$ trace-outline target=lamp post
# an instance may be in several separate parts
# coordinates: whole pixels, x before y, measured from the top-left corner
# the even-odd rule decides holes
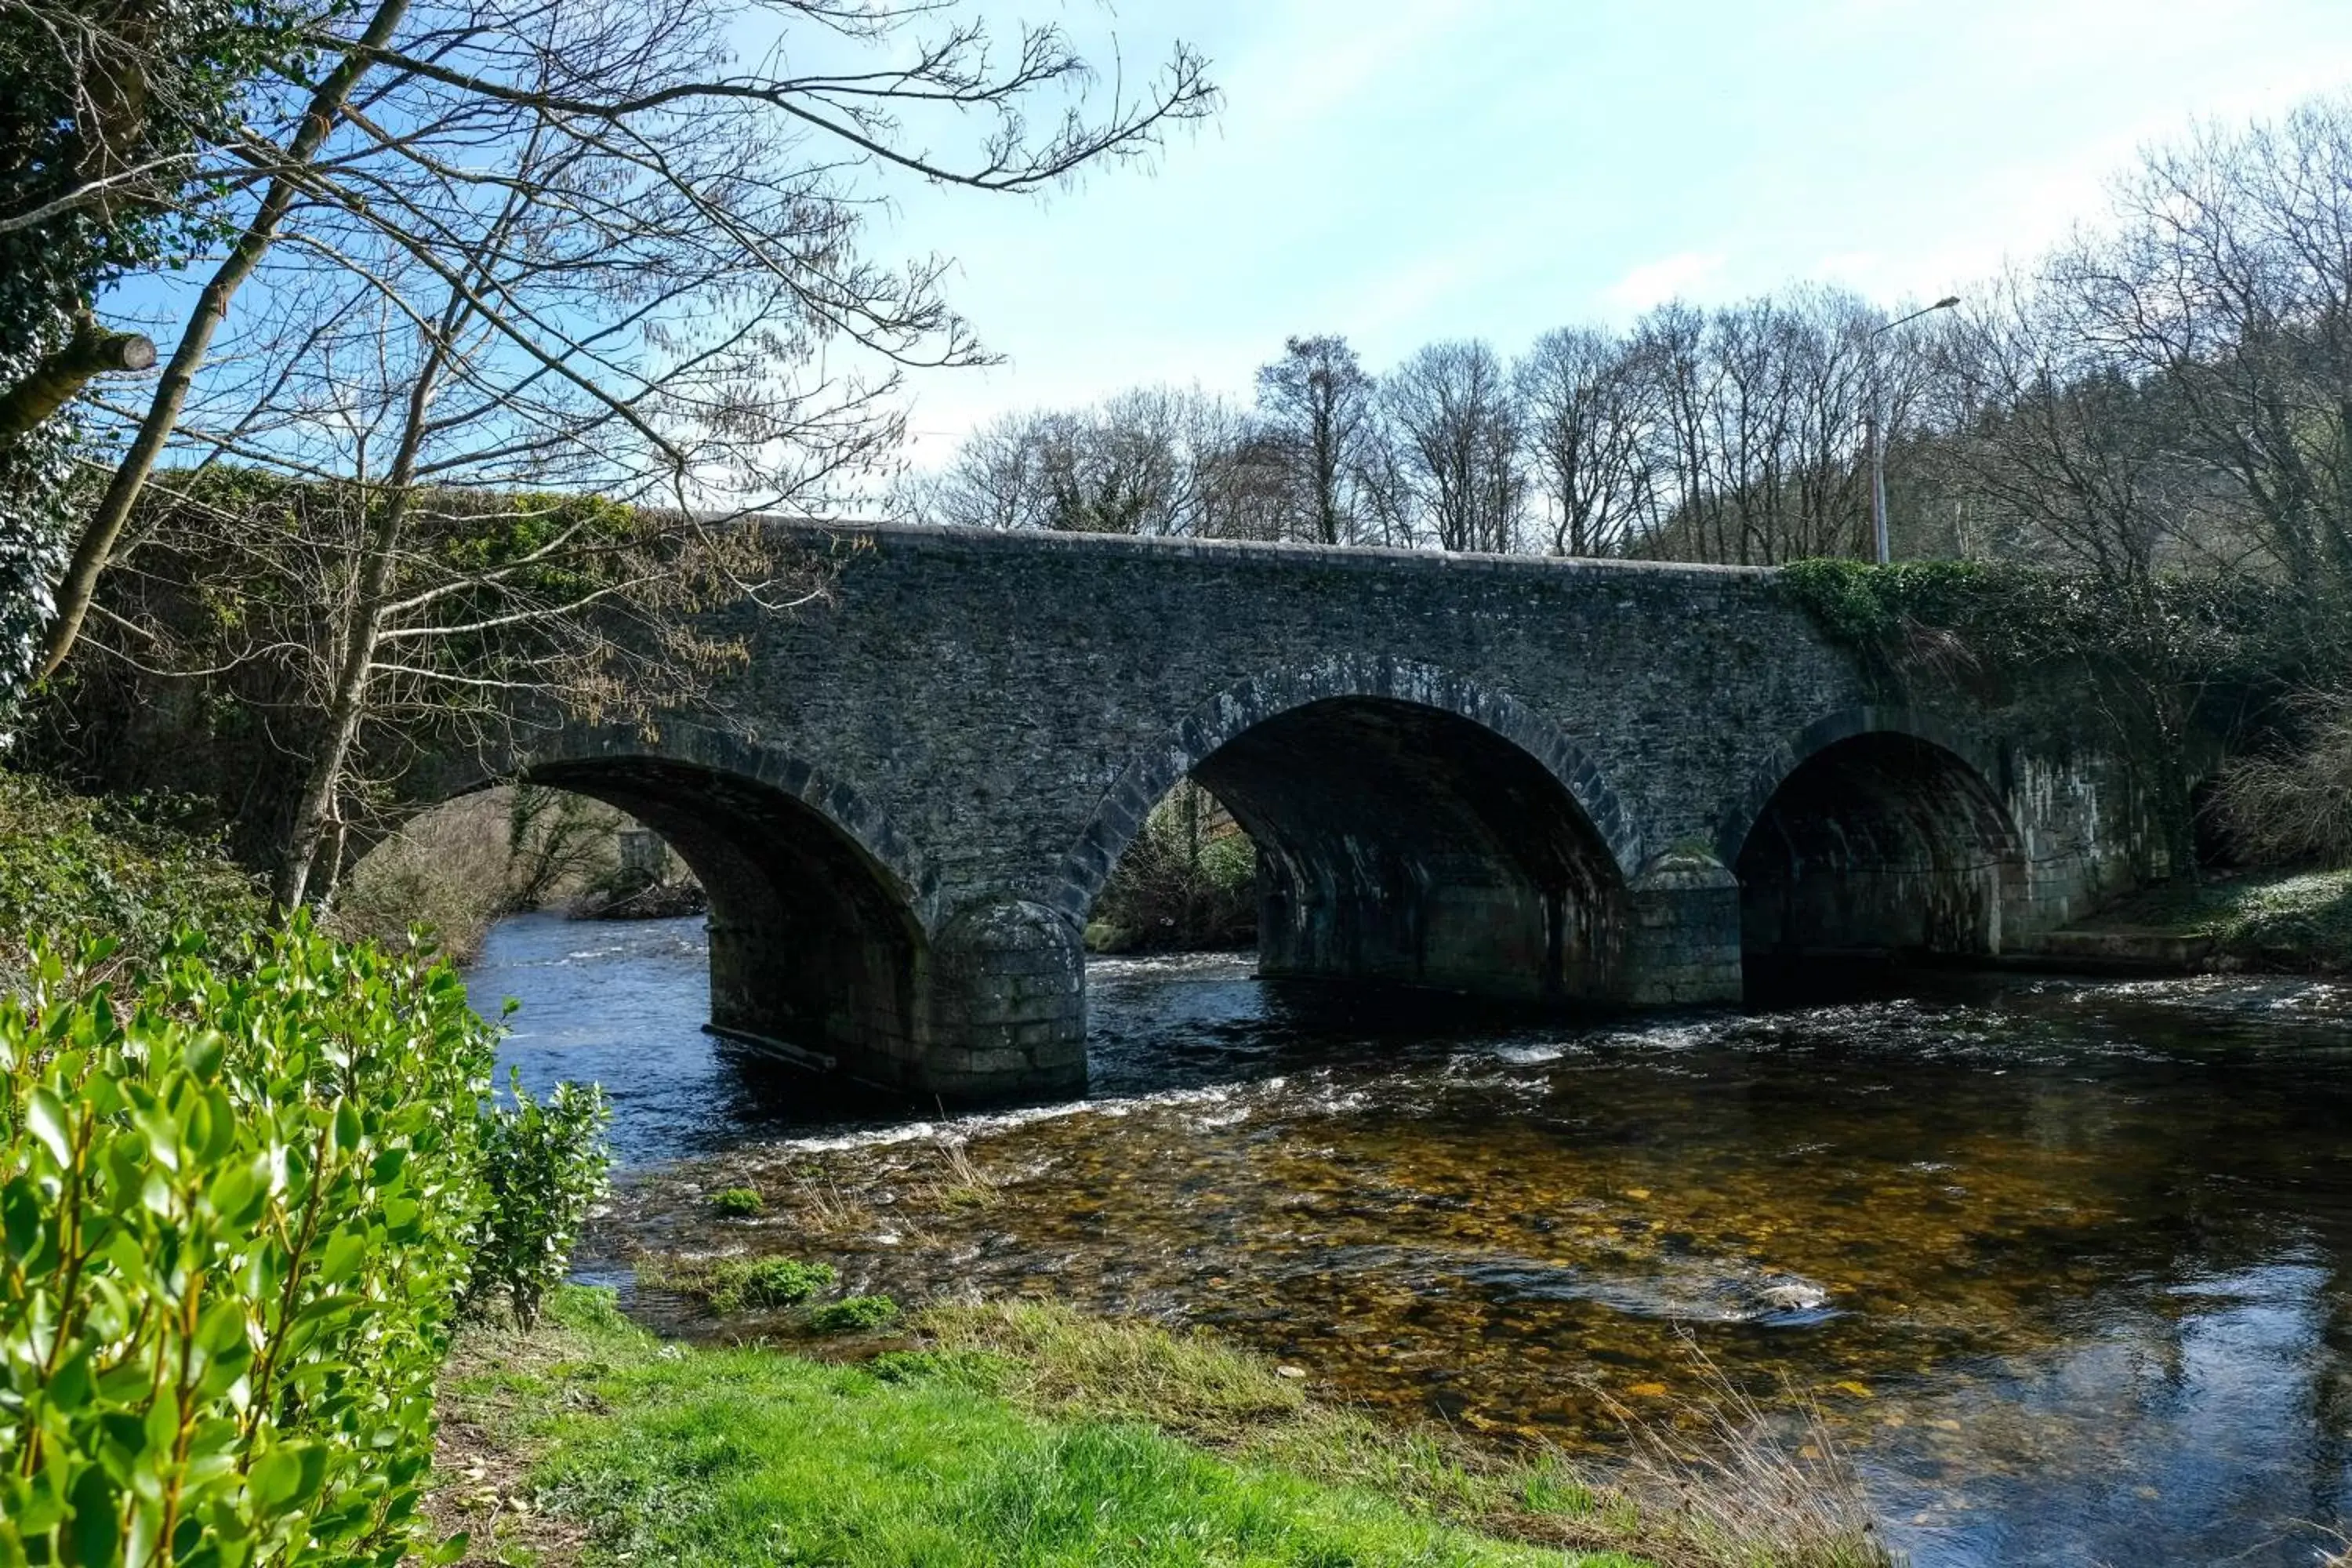
[[[1874,352],[1872,405],[1866,419],[1866,434],[1871,458],[1871,501],[1877,563],[1885,564],[1891,560],[1885,485],[1885,444],[1883,429],[1883,378],[1877,375]],[[1957,307],[1960,302],[1958,296],[1948,296],[1930,305],[1874,330],[1865,341],[1874,344],[1878,337],[1928,314]]]

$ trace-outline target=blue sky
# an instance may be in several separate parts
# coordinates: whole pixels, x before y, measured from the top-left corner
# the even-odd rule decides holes
[[[1215,121],[1177,134],[1151,169],[1109,169],[1039,202],[901,186],[877,248],[940,251],[958,258],[950,296],[1007,363],[987,371],[927,374],[914,384],[918,462],[936,463],[971,426],[1008,410],[1082,403],[1137,383],[1192,383],[1245,396],[1254,369],[1294,332],[1341,331],[1376,368],[1437,337],[1485,336],[1511,354],[1543,330],[1576,321],[1622,321],[1663,299],[1729,300],[1805,279],[1838,282],[1881,300],[1931,299],[2034,253],[2100,209],[2105,182],[2146,142],[2280,110],[2315,92],[2352,88],[2352,0],[1696,0],[1662,5],[1626,0],[1027,0],[990,9],[1061,23],[1094,47],[1113,32],[1132,71],[1181,36],[1210,55],[1226,101]]]

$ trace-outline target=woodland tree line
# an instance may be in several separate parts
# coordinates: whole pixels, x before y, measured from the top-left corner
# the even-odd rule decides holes
[[[2245,858],[2352,858],[2352,99],[2313,101],[2274,123],[2205,131],[2145,155],[2112,184],[2112,209],[2039,260],[1965,290],[1954,309],[1889,310],[1837,289],[1805,285],[1735,304],[1664,303],[1622,329],[1575,324],[1544,332],[1509,356],[1479,340],[1432,342],[1387,367],[1369,367],[1340,335],[1293,337],[1260,371],[1245,404],[1192,388],[1140,387],[1085,408],[1011,416],[974,433],[940,471],[902,480],[892,496],[899,515],[949,524],[1769,565],[1873,555],[1872,446],[1881,442],[1895,559],[1987,563],[1971,599],[1946,577],[1889,588],[1862,618],[1906,644],[1895,662],[1961,672],[2065,658],[2089,666],[2097,695],[2082,721],[2141,760],[2179,868],[2195,862],[2197,837]],[[2198,791],[2207,742],[2236,753],[2210,795]]]
[[[2114,212],[2037,263],[1967,290],[1960,306],[1887,330],[1900,315],[1838,289],[1807,285],[1731,305],[1662,304],[1622,330],[1581,324],[1548,331],[1509,355],[1479,340],[1432,342],[1388,367],[1368,367],[1342,336],[1297,336],[1261,369],[1247,404],[1195,389],[1140,387],[1089,407],[1009,416],[972,435],[940,473],[902,482],[896,500],[906,515],[956,524],[1766,564],[1871,552],[1869,432],[1884,427],[1896,556],[2026,561],[2130,585],[2164,572],[2252,572],[2330,597],[2352,584],[2352,101],[2314,101],[2276,124],[2201,134],[2148,155],[2114,184]]]

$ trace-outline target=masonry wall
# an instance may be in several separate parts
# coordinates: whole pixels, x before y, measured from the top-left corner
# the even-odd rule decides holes
[[[824,598],[787,613],[744,605],[711,617],[750,653],[709,701],[646,726],[526,731],[519,750],[427,759],[407,781],[419,801],[517,772],[615,798],[682,841],[714,891],[713,1016],[742,1034],[802,1034],[851,1075],[919,1093],[979,1097],[1067,1089],[1084,1081],[1083,919],[1122,846],[1170,785],[1200,767],[1275,860],[1266,958],[1273,968],[1379,976],[1538,1000],[1671,1005],[1737,999],[1742,980],[1741,851],[1782,783],[1826,746],[1882,731],[1914,736],[1961,760],[2014,827],[1994,921],[1980,865],[1965,888],[1938,889],[1936,858],[1843,863],[1893,926],[1913,897],[1969,900],[1974,949],[2011,945],[2074,917],[2151,868],[2127,774],[2065,724],[2064,672],[2033,722],[1958,692],[1887,701],[1766,573],[1739,569],[882,527],[782,530],[834,572]],[[163,754],[172,707],[121,716],[122,755]]]
[[[1411,700],[1448,681],[1506,699],[1574,745],[1625,820],[1602,826],[1627,877],[1678,845],[1716,852],[1792,764],[1790,746],[1832,716],[1868,716],[1873,697],[1849,655],[1829,644],[1766,573],[1727,568],[1435,555],[1421,552],[881,528],[811,540],[840,565],[832,601],[786,616],[739,616],[753,660],[720,700],[726,724],[756,743],[784,748],[845,782],[922,851],[924,873],[961,900],[987,894],[1054,902],[1056,872],[1140,761],[1184,755],[1213,724],[1223,697],[1329,671],[1334,688],[1383,684]],[[1881,721],[1931,721],[2016,808],[2036,890],[2029,919],[2051,918],[2117,880],[2140,846],[2121,815],[2127,802],[2088,747],[2028,753],[2005,745],[2001,720],[1959,699]]]

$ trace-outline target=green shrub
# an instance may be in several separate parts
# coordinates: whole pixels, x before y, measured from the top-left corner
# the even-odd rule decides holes
[[[46,952],[37,952],[25,994],[0,1001],[0,1563],[394,1564],[417,1543],[432,1447],[432,1397],[481,1203],[476,1147],[495,1033],[470,1012],[461,983],[449,968],[336,944],[299,923],[214,959],[194,938],[182,938],[136,994],[117,997]]]
[[[1234,947],[1246,943],[1256,932],[1256,846],[1212,795],[1187,780],[1154,808],[1122,853],[1102,891],[1086,931],[1086,941],[1095,951]]]
[[[522,1327],[533,1324],[545,1291],[561,1282],[587,1212],[606,1189],[611,1156],[603,1134],[609,1120],[609,1106],[599,1086],[558,1083],[543,1105],[523,1089],[518,1071],[509,1077],[513,1106],[493,1108],[481,1128],[482,1172],[486,1201],[478,1230],[473,1267],[463,1302],[469,1314],[480,1316],[496,1301],[505,1300]]]
[[[898,1319],[899,1308],[888,1296],[868,1295],[847,1298],[814,1308],[809,1317],[810,1327],[818,1333],[834,1334],[873,1331],[889,1326]]]
[[[712,1195],[710,1203],[719,1214],[730,1217],[747,1217],[761,1213],[764,1205],[761,1194],[755,1189],[748,1187],[734,1187],[723,1190]]]

